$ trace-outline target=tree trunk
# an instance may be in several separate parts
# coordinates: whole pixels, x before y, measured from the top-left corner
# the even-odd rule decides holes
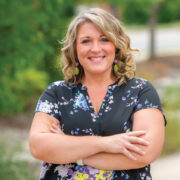
[[[157,22],[158,14],[158,12],[162,4],[163,3],[155,3],[157,4],[152,4],[151,8],[151,12],[149,20],[150,37],[150,51],[149,49],[150,53],[149,60],[154,60],[156,56],[155,49],[156,48],[155,45],[156,44],[155,41],[155,30]]]

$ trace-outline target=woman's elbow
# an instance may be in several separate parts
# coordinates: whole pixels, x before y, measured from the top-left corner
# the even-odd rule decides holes
[[[141,169],[141,167],[144,167],[150,164],[156,160],[159,156],[161,152],[161,150],[156,150],[158,151],[152,150],[151,151],[147,153],[143,156],[140,158],[139,157],[138,163]]]
[[[136,161],[135,159],[135,165],[136,163],[135,169],[143,168],[144,167],[148,165],[153,161],[151,157],[147,156],[142,156],[144,157],[137,157]]]
[[[29,148],[30,152],[34,158],[42,160],[40,159],[42,159],[41,155],[42,157],[42,152],[41,148],[40,143],[41,142],[39,136],[35,134],[31,135],[30,134],[29,141]]]
[[[47,136],[43,134],[40,133],[38,134],[39,133],[30,135],[29,140],[29,148],[30,152],[34,158],[47,162],[51,163],[60,164],[70,163],[66,155],[65,157],[63,151],[58,151],[58,153],[54,150],[56,149],[52,147],[52,145],[50,146],[47,139]],[[51,157],[50,155],[51,153]]]
[[[153,158],[150,156],[144,156],[143,158],[139,158],[137,161],[137,162],[139,166],[138,168],[140,168],[144,167],[148,165],[152,162],[153,162]]]
[[[155,139],[157,140],[151,141],[151,142],[149,146],[144,149],[145,153],[145,155],[140,157],[140,161],[138,162],[143,166],[141,167],[147,166],[147,165],[152,163],[153,162],[159,157],[162,151],[164,144],[164,134],[160,136],[158,136],[160,137]]]

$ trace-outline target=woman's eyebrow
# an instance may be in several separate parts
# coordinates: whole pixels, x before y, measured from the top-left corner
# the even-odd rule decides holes
[[[80,36],[79,38],[80,40],[83,39],[87,39],[91,37],[88,36]]]
[[[80,39],[86,39],[87,38],[88,39],[92,37],[89,36],[80,36],[78,39],[82,40]],[[107,37],[103,34],[102,34],[98,37]]]

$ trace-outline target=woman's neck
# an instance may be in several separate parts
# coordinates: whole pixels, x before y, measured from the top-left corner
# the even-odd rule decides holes
[[[100,75],[94,75],[94,76],[86,74],[83,80],[82,79],[82,84],[89,88],[99,88],[99,87],[103,88],[107,88],[107,86],[115,82],[116,80],[115,78],[110,75],[111,76],[103,76],[102,74]]]

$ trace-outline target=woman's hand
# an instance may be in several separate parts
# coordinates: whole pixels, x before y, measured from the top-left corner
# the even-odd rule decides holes
[[[147,133],[144,131],[134,131],[132,132],[119,134],[111,136],[103,137],[102,140],[103,138],[104,151],[110,153],[121,153],[128,157],[129,158],[133,160],[137,160],[136,159],[132,152],[134,152],[140,155],[144,155],[146,153],[140,149],[137,145],[140,145],[145,146],[149,145],[149,142],[140,137],[141,136],[145,135]]]
[[[64,134],[60,127],[60,124],[54,123],[53,123],[51,128],[50,129],[51,132],[53,133],[60,134]]]

